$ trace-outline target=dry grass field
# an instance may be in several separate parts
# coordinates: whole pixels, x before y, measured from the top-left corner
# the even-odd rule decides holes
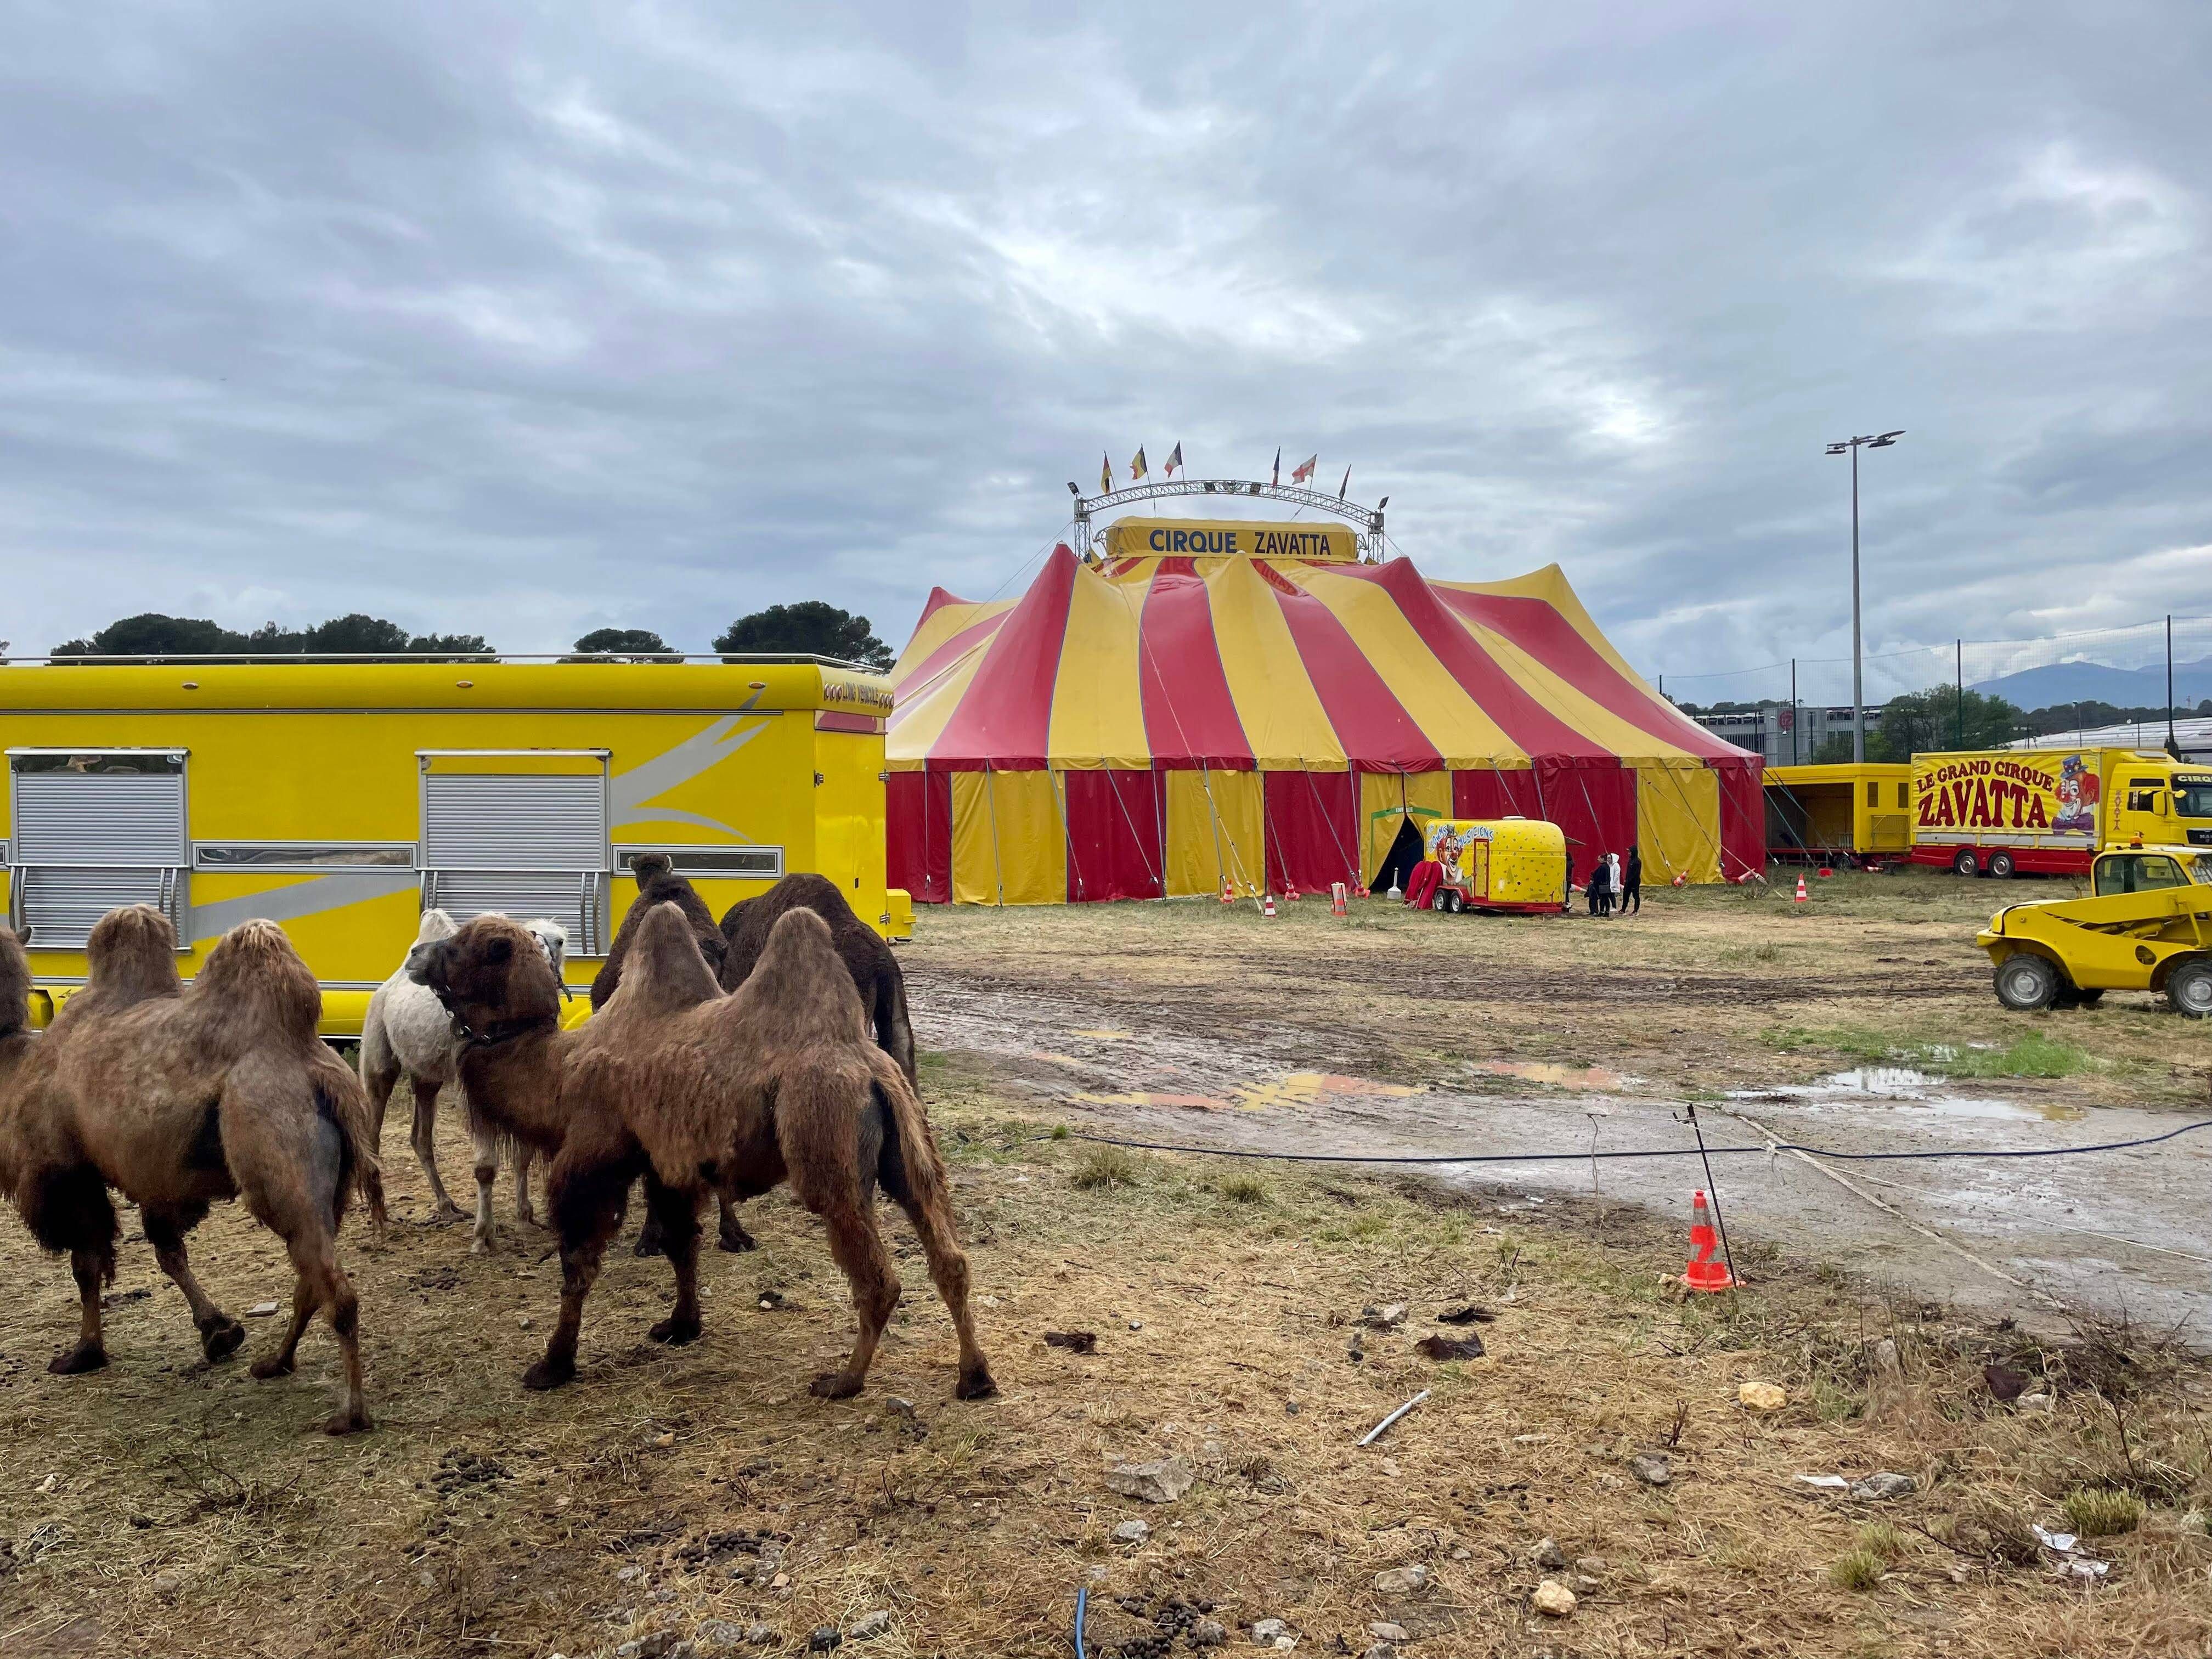
[[[434,1227],[400,1127],[385,1149],[396,1220],[382,1241],[350,1219],[343,1248],[360,1285],[374,1434],[324,1439],[335,1351],[319,1327],[295,1378],[256,1384],[243,1366],[278,1334],[257,1318],[244,1354],[211,1367],[143,1242],[125,1243],[103,1373],[55,1379],[43,1367],[75,1328],[68,1273],[0,1223],[0,1655],[586,1656],[804,1653],[813,1632],[887,1613],[884,1632],[839,1651],[973,1659],[1068,1655],[1078,1588],[1089,1589],[1089,1652],[1182,1655],[1215,1620],[1233,1654],[1279,1618],[1304,1654],[1364,1654],[1391,1623],[1405,1655],[2164,1656],[2212,1652],[2212,1366],[2137,1329],[2044,1342],[1777,1257],[1737,1296],[1680,1300],[1680,1224],[1555,1203],[1534,1215],[1392,1176],[1148,1157],[1054,1137],[1056,1116],[994,1062],[956,1053],[927,1059],[923,1087],[949,1158],[1000,1399],[954,1402],[952,1334],[901,1219],[884,1210],[908,1291],[864,1395],[824,1403],[805,1387],[850,1334],[844,1287],[811,1219],[781,1194],[749,1207],[759,1253],[706,1257],[706,1338],[675,1352],[645,1339],[667,1297],[665,1266],[616,1255],[586,1316],[579,1382],[548,1396],[517,1386],[551,1321],[559,1279],[544,1234],[507,1232],[499,1254],[471,1257],[465,1226]],[[1810,914],[1745,894],[1658,895],[1640,921],[1494,924],[1370,908],[1332,927],[1310,902],[1280,930],[1217,905],[923,918],[908,974],[1051,983],[1103,1024],[1138,1018],[1266,1032],[1346,1070],[1407,1078],[1490,1060],[1609,1065],[1680,1091],[1828,1070],[1868,1044],[2003,1056],[2036,1033],[2066,1053],[2070,1076],[2013,1082],[2179,1104],[2203,1091],[2203,1032],[2144,1004],[2021,1021],[1996,1008],[1969,939],[1992,884],[1888,877],[1826,883]],[[193,1239],[204,1283],[234,1312],[286,1293],[278,1245],[232,1207]],[[1196,1477],[1178,1501],[1148,1504],[1108,1486],[1112,1465],[1173,1456]],[[1907,1474],[1912,1492],[1876,1500],[1796,1477]],[[1473,1333],[1485,1356],[1437,1361],[1418,1342]],[[1358,1437],[1422,1389],[1431,1396],[1370,1449]],[[1577,1595],[1564,1618],[1534,1608],[1547,1580]],[[2035,1525],[2081,1535],[2071,1559],[2038,1543]],[[1095,1353],[1047,1345],[1046,1332],[1095,1333]],[[1771,1413],[1739,1402],[1754,1381],[1782,1389]],[[1494,1318],[1448,1327],[1437,1316],[1473,1303]],[[1664,1486],[1638,1477],[1639,1454],[1667,1459]],[[467,1167],[448,1113],[447,1174]]]

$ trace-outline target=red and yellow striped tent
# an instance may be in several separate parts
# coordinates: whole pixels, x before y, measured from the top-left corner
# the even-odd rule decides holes
[[[1712,737],[1658,696],[1605,640],[1555,565],[1508,582],[1431,582],[1404,558],[1377,565],[1293,558],[1146,556],[1086,563],[1061,544],[1019,599],[969,604],[937,589],[892,672],[896,698],[888,733],[890,880],[924,902],[1036,903],[1290,890],[1325,893],[1335,880],[1370,885],[1403,864],[1406,828],[1434,817],[1547,817],[1565,830],[1577,881],[1601,854],[1641,845],[1647,882],[1734,880],[1764,864],[1764,811],[1758,758]]]

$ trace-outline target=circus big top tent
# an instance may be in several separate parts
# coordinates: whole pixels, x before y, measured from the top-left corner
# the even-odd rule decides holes
[[[888,728],[890,880],[924,902],[1039,903],[1289,890],[1323,893],[1337,880],[1366,885],[1402,871],[1417,827],[1436,816],[1547,817],[1564,829],[1578,880],[1600,854],[1641,845],[1647,882],[1734,880],[1764,864],[1759,760],[1710,735],[1655,694],[1603,637],[1556,566],[1489,585],[1430,581],[1407,559],[1361,563],[1334,537],[1272,538],[1265,545],[1325,550],[1321,556],[1118,556],[1145,539],[1110,535],[1106,557],[1085,560],[1060,544],[1020,598],[970,604],[937,589],[892,672],[896,703]],[[1151,545],[1232,548],[1297,526],[1207,526],[1151,538]]]

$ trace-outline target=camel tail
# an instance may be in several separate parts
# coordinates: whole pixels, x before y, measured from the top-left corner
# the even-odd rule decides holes
[[[318,1077],[313,1086],[316,1111],[338,1132],[340,1165],[333,1194],[331,1223],[335,1225],[343,1219],[350,1195],[356,1191],[368,1207],[373,1222],[381,1229],[387,1218],[380,1158],[372,1136],[371,1117],[365,1093],[349,1076],[349,1088]]]
[[[901,1065],[879,1049],[871,1050],[872,1079],[878,1099],[887,1108],[897,1144],[896,1152],[908,1187],[916,1204],[939,1215],[948,1213],[950,1182],[921,1103]]]
[[[910,1086],[918,1092],[918,1079],[915,1041],[902,977],[895,974],[878,974],[873,1000],[872,1023],[878,1046],[898,1063]]]

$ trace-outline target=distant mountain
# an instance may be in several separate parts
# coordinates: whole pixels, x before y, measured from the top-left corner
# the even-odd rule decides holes
[[[2099,701],[2121,708],[2164,708],[2166,696],[2165,665],[2127,671],[2091,662],[2064,662],[2039,666],[1976,684],[1969,689],[2002,698],[2027,711],[2075,702]],[[2212,658],[2174,664],[2173,696],[2178,707],[2192,709],[2199,701],[2212,696]]]

